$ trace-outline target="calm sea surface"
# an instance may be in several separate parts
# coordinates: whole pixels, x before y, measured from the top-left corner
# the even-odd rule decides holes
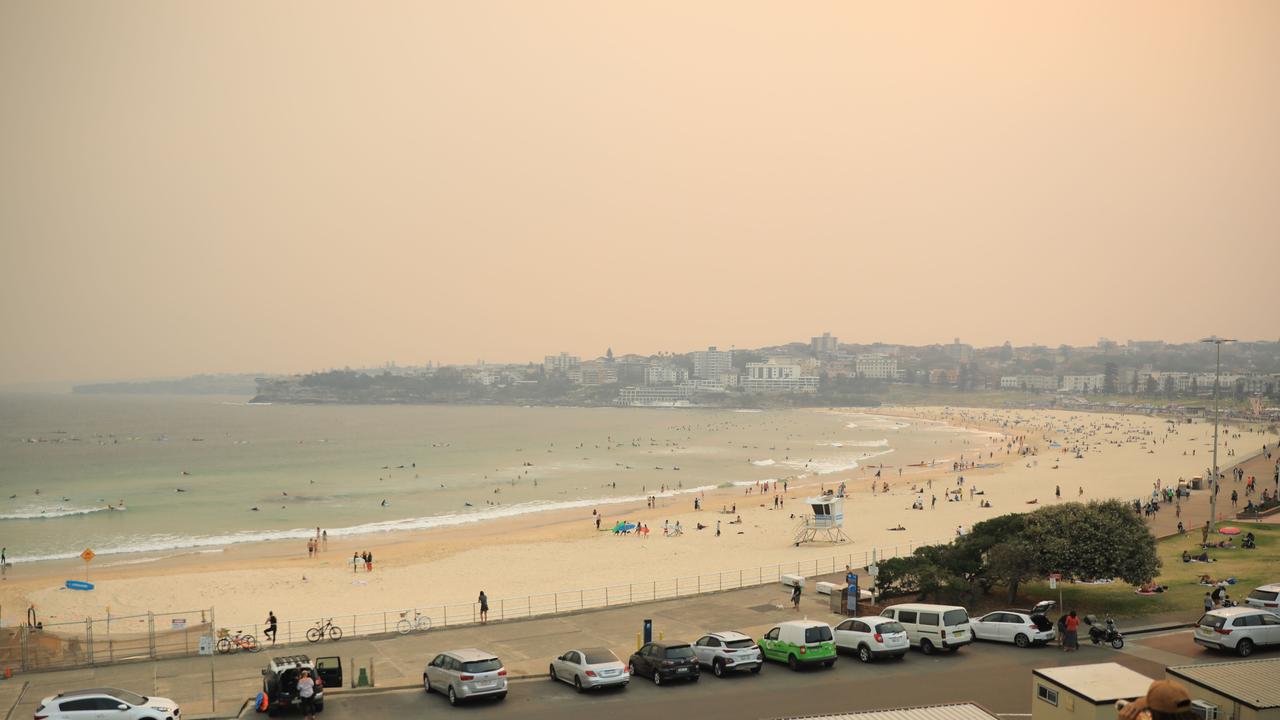
[[[978,441],[974,435],[939,426],[911,424],[849,412],[690,410],[461,406],[327,406],[247,405],[241,398],[41,395],[0,395],[0,542],[15,561],[74,557],[87,546],[99,554],[213,552],[230,543],[308,537],[319,525],[335,536],[423,528],[508,517],[555,508],[590,507],[666,491],[690,493],[703,488],[811,473],[828,474],[881,462],[887,467],[959,456]]]

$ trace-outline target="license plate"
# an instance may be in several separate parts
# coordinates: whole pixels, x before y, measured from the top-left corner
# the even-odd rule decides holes
[[[956,630],[955,633],[956,636],[961,636],[965,635],[967,631],[965,630]]]
[[[477,689],[488,689],[492,688],[496,686],[496,682],[481,682],[476,684]]]
[[[1212,634],[1212,630],[1209,628],[1203,627],[1198,628],[1200,633],[1204,635],[1208,635]]]
[[[687,673],[689,668],[685,667],[679,667],[681,668],[677,668],[676,672],[679,673]]]

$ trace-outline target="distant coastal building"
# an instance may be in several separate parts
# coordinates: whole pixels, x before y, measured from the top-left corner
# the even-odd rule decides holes
[[[1059,385],[1057,376],[1032,375],[1026,375],[1001,376],[1000,381],[1001,389],[1023,390],[1041,392],[1057,390]]]
[[[581,362],[579,357],[570,355],[566,352],[562,352],[557,355],[549,355],[544,357],[543,367],[546,372],[560,372],[567,373],[578,368]]]
[[[897,359],[879,354],[866,354],[856,356],[854,363],[855,374],[859,377],[875,379],[897,379],[899,374]]]
[[[936,385],[956,385],[959,381],[959,372],[958,368],[934,368],[929,370],[929,383]]]
[[[747,391],[764,392],[801,392],[816,393],[819,383],[819,377],[802,375],[801,365],[776,362],[756,362],[746,364],[746,374],[741,377],[739,384]]]
[[[595,360],[581,363],[578,370],[580,376],[579,383],[585,386],[595,386],[618,382],[618,371],[615,363],[605,360]]]
[[[644,383],[647,385],[658,385],[684,383],[688,378],[688,373],[685,368],[667,365],[651,365],[645,368],[645,376]]]
[[[1067,392],[1079,392],[1083,393],[1092,392],[1102,392],[1105,382],[1105,375],[1100,373],[1099,374],[1077,375],[1063,375],[1060,385],[1060,390]]]
[[[974,349],[972,345],[960,343],[959,338],[955,338],[952,344],[945,347],[948,357],[952,360],[959,363],[967,363],[972,361]]]
[[[691,385],[645,386],[636,387],[632,386],[621,388],[617,404],[625,406],[668,406],[682,404],[687,404],[692,396],[694,389]]]
[[[693,361],[693,377],[697,379],[718,379],[722,373],[731,372],[733,368],[732,359],[732,351],[719,351],[712,345],[705,351],[696,351],[692,353]]]
[[[811,338],[811,349],[814,355],[818,356],[831,355],[838,352],[838,338],[833,336],[828,332],[824,332],[822,336],[816,336]]]

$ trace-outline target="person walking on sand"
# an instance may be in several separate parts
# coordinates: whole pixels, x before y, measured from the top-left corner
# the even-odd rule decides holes
[[[486,593],[482,590],[481,590],[478,597],[480,620],[482,624],[486,623],[489,610],[488,599]]]
[[[353,567],[353,573],[357,573],[361,562],[360,554],[356,551],[351,559],[351,563]]]
[[[792,589],[791,600],[794,610],[798,613],[802,590],[800,584],[795,584]]]
[[[323,530],[321,537],[323,549],[327,551],[327,530]]]
[[[269,611],[268,617],[265,622],[266,628],[264,631],[264,636],[270,637],[272,645],[276,643],[276,638],[278,622],[276,617],[272,611]]]
[[[372,572],[373,561],[373,557],[371,551],[365,551],[363,560],[364,559],[367,572]]]
[[[717,522],[715,536],[718,537],[721,535],[721,521],[717,519]]]

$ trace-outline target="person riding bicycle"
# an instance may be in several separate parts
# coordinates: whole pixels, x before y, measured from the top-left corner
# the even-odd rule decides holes
[[[273,645],[275,645],[278,621],[273,611],[269,611],[268,617],[265,622],[267,628],[263,631],[264,636],[269,636]]]

